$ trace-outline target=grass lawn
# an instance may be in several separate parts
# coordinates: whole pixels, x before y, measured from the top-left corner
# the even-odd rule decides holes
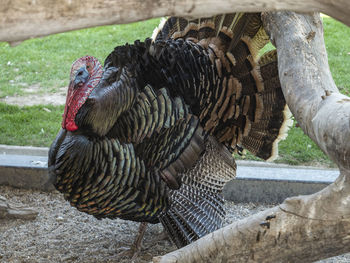
[[[133,42],[138,39],[144,40],[147,37],[151,36],[153,30],[159,23],[159,19],[153,19],[148,21],[123,25],[108,26],[93,28],[58,34],[47,37],[28,40],[15,47],[10,47],[8,43],[0,42],[0,98],[5,96],[25,93],[25,89],[34,84],[39,84],[42,91],[55,92],[59,88],[68,85],[70,69],[73,61],[82,56],[89,55],[96,57],[103,63],[108,54],[112,51],[115,46]]]
[[[159,19],[153,19],[148,21],[124,25],[107,26],[76,31],[26,41],[15,47],[11,47],[6,43],[0,43],[0,98],[15,95],[25,95],[28,89],[34,85],[39,88],[39,92],[52,93],[57,91],[68,84],[69,73],[72,62],[81,56],[90,55],[97,57],[102,62],[107,55],[118,45],[132,42],[137,39],[142,40],[151,35],[154,28],[159,23]],[[49,146],[54,138],[60,126],[63,106],[56,107],[47,105],[28,107],[11,106],[0,103],[0,144],[44,146]],[[342,93],[350,96],[350,83],[349,79],[350,67],[350,28],[330,18],[324,17],[325,38],[331,70],[335,81]],[[328,159],[308,137],[304,135],[300,128],[292,127],[286,140],[280,143],[280,158],[276,161],[293,164],[314,164],[321,163],[327,165],[333,165]],[[255,159],[249,154],[245,157],[249,159]],[[268,45],[267,49],[273,47]]]
[[[16,106],[8,105],[0,103],[0,144],[17,145],[48,146],[49,146],[55,137],[60,127],[64,106],[50,106],[52,105],[26,107],[20,108]]]

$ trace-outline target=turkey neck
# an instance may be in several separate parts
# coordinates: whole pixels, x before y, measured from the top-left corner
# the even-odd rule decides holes
[[[105,68],[101,81],[91,93],[84,105],[80,109],[78,112],[75,120],[81,132],[91,136],[105,136],[111,128],[116,122],[119,116],[133,105],[138,88],[135,78],[132,75],[126,68],[117,68],[113,67],[111,68]]]

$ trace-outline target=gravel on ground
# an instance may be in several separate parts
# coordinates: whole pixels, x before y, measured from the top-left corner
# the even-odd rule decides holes
[[[88,263],[97,262],[101,263],[108,262],[122,263],[130,262],[130,259],[121,255],[132,243],[138,231],[139,223],[117,219],[113,220],[107,219],[98,220],[91,216],[80,212],[74,208],[57,192],[43,192],[31,190],[18,189],[6,186],[0,186],[0,195],[4,196],[9,202],[33,208],[39,212],[37,219],[29,221],[18,220],[0,220],[0,262],[7,263],[32,263],[81,262]],[[150,262],[154,256],[166,254],[177,248],[168,240],[156,240],[162,234],[162,226],[159,224],[149,226],[146,232],[141,253],[135,262],[140,263]],[[271,206],[255,204],[235,204],[231,202],[226,203],[227,216],[225,225],[263,210]],[[318,263],[341,263],[350,262],[350,255],[323,260]]]

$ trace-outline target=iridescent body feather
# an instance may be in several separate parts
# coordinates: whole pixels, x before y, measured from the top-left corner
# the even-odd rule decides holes
[[[221,192],[224,184],[235,176],[236,166],[231,153],[245,149],[264,159],[274,158],[277,153],[277,143],[285,137],[289,121],[289,112],[281,90],[278,74],[276,53],[272,51],[258,57],[258,52],[269,40],[263,29],[259,14],[236,13],[192,20],[170,17],[156,30],[152,39],[118,47],[107,57],[103,71],[96,68],[97,62],[84,57],[73,64],[71,80],[62,128],[50,149],[49,160],[50,173],[54,179],[56,188],[79,210],[93,215],[98,218],[119,218],[141,222],[162,223],[177,246],[181,247],[221,227],[225,214]]]

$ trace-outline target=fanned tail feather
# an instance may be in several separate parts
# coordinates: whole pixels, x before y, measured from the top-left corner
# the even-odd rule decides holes
[[[218,75],[219,95],[211,98],[200,115],[200,120],[204,130],[212,134],[230,149],[235,151],[245,148],[255,155],[266,160],[273,160],[277,155],[277,143],[285,137],[291,123],[289,111],[282,92],[277,70],[277,56],[275,51],[268,52],[259,59],[259,51],[270,41],[262,25],[260,13],[233,13],[192,20],[176,17],[171,17],[163,21],[153,36],[154,41],[181,38],[198,44],[207,50],[209,58],[213,64]]]
[[[278,155],[278,142],[286,138],[288,130],[292,124],[291,114],[283,96],[279,79],[277,67],[277,54],[275,49],[271,51],[267,52],[258,60],[257,72],[259,72],[263,89],[257,94],[259,102],[256,106],[255,111],[256,121],[250,123],[250,129],[246,136],[243,136],[242,141],[242,146],[258,157],[271,161],[275,159]]]

